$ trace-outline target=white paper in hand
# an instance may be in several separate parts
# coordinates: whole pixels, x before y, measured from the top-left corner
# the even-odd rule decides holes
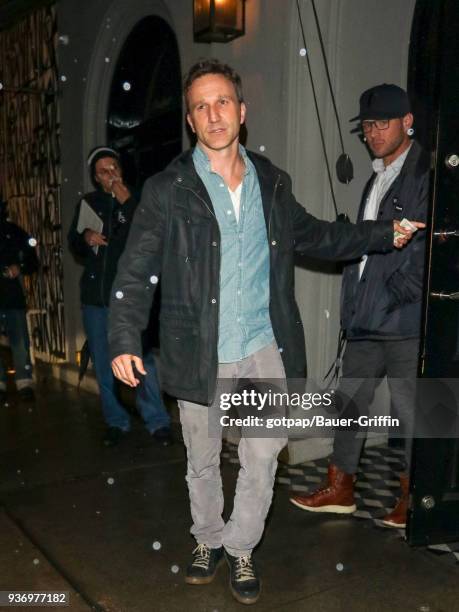
[[[80,211],[77,226],[77,232],[81,234],[87,229],[89,229],[102,234],[103,222],[97,214],[89,205],[84,199],[81,200]],[[99,246],[97,245],[92,248],[95,254],[97,254]]]

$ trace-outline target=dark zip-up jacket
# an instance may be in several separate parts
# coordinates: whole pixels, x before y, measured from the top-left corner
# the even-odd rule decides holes
[[[394,250],[388,254],[374,253],[368,257],[360,281],[358,260],[346,265],[343,276],[341,299],[341,324],[348,339],[398,340],[418,337],[420,333],[426,233],[424,229],[417,232],[412,240],[402,250]],[[378,219],[408,219],[426,222],[427,207],[429,192],[429,157],[414,140],[400,172],[381,201],[378,213]],[[374,173],[365,186],[357,219],[363,219],[365,207],[376,175]]]
[[[38,260],[35,247],[34,242],[30,243],[31,238],[29,234],[15,224],[6,220],[0,220],[0,309],[26,309],[26,301],[21,278],[20,276],[13,279],[6,278],[3,274],[4,269],[14,264],[20,267],[21,275],[26,275],[35,272],[38,268]]]
[[[112,359],[121,354],[142,355],[141,332],[147,324],[152,297],[160,275],[162,292],[160,319],[161,379],[163,389],[175,397],[203,404],[210,404],[215,394],[218,363],[217,345],[218,341],[220,255],[220,233],[211,200],[194,167],[191,150],[181,155],[162,172],[147,180],[112,290],[109,337]],[[325,222],[314,218],[297,202],[292,194],[290,177],[264,157],[248,152],[255,166],[259,180],[270,251],[270,314],[273,331],[281,353],[287,377],[298,378],[305,376],[306,360],[303,328],[294,294],[294,251],[323,259],[337,260],[355,257],[372,250],[392,251],[393,245],[393,222],[364,222],[357,225]]]
[[[122,205],[110,194],[100,190],[86,194],[83,198],[98,215],[103,222],[102,234],[107,238],[108,246],[99,246],[97,255],[84,239],[84,233],[77,233],[77,227],[81,204],[81,200],[77,205],[74,216],[68,235],[69,248],[79,261],[85,266],[80,282],[80,289],[81,303],[85,305],[109,306],[110,292],[116,272],[119,259],[124,249],[137,202],[133,195]]]

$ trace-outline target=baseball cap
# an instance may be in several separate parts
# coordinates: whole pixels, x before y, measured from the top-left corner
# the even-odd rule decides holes
[[[352,121],[361,121],[371,119],[375,120],[380,119],[389,119],[402,117],[410,112],[410,105],[408,96],[405,90],[396,85],[384,83],[364,91],[360,97],[360,111],[358,115],[349,120]]]

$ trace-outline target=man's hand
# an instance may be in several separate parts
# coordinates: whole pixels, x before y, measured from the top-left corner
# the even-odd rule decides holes
[[[4,269],[3,274],[4,277],[9,279],[13,279],[17,278],[20,274],[20,268],[17,264],[13,264],[9,266],[8,266]]]
[[[412,238],[415,231],[419,229],[423,229],[427,226],[425,223],[414,221],[409,221],[405,219],[401,221],[395,220],[393,221],[394,233],[394,246],[400,249],[404,247]]]
[[[131,194],[127,187],[124,184],[120,178],[114,178],[111,186],[112,194],[118,201],[120,204],[124,204],[131,196]]]
[[[121,354],[112,361],[112,369],[115,376],[124,383],[132,387],[136,387],[141,381],[135,377],[132,363],[133,363],[138,373],[145,375],[147,374],[143,365],[142,359],[136,356],[128,354]]]
[[[107,246],[108,244],[105,236],[97,232],[90,229],[86,229],[83,235],[86,242],[90,247],[99,246]]]

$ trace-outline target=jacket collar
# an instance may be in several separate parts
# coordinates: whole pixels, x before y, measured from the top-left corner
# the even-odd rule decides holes
[[[406,176],[412,176],[417,180],[428,171],[429,165],[429,157],[417,141],[413,140],[412,145],[409,151],[402,168],[399,174],[383,198],[380,204],[380,210],[384,206],[385,202],[390,198],[394,191],[400,184]],[[359,219],[362,217],[367,199],[377,174],[373,173],[364,190],[358,217]]]
[[[204,200],[213,212],[213,207],[210,198],[204,185],[196,171],[193,160],[193,150],[189,149],[177,157],[169,166],[169,170],[173,171],[176,176],[174,182],[193,191]],[[247,154],[254,165],[258,176],[266,225],[268,226],[270,214],[273,202],[274,189],[277,181],[280,175],[276,170],[272,163],[266,158],[251,151],[247,150]]]

